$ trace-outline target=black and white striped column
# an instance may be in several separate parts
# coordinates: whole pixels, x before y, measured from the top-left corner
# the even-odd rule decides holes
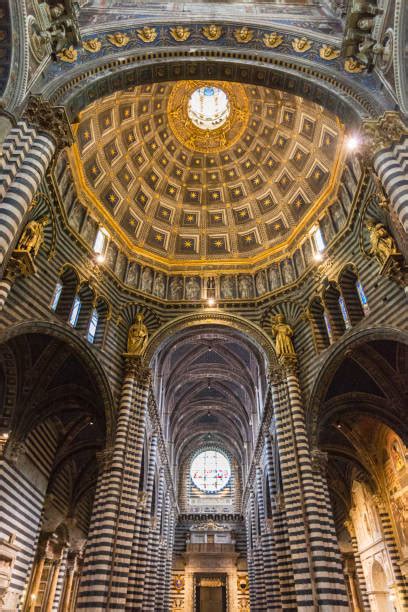
[[[353,550],[354,562],[360,597],[362,602],[362,608],[363,612],[370,612],[370,604],[368,595],[367,590],[367,586],[365,577],[362,565],[360,553],[358,548],[358,544],[355,530],[353,522],[351,518],[348,520],[346,520],[344,524],[350,536],[351,541]]]
[[[133,543],[132,556],[130,562],[131,567],[129,574],[127,596],[126,609],[141,609],[143,604],[143,594],[146,574],[148,567],[149,539],[149,535],[151,519],[151,513],[152,497],[156,460],[158,437],[157,433],[153,433],[150,440],[149,454],[145,489],[141,491],[142,495],[138,510],[133,538]]]
[[[129,572],[135,526],[144,438],[144,427],[150,383],[150,371],[139,356],[125,355],[125,370],[111,465],[103,487],[103,499],[98,498],[97,508],[98,520],[92,522],[93,530],[90,535],[84,562],[84,567],[78,597],[77,609],[107,610],[125,610]]]
[[[163,467],[162,469],[161,467],[157,492],[157,507],[155,516],[152,518],[149,542],[149,556],[148,554],[149,563],[145,581],[143,603],[145,610],[150,604],[156,610],[156,598],[158,581],[160,580],[157,569],[159,553],[160,531],[160,519],[162,510],[163,502],[165,480]]]
[[[408,134],[405,134],[398,143],[393,144],[387,148],[374,154],[373,165],[390,200],[391,205],[396,213],[405,231],[408,232]]]
[[[377,494],[374,499],[379,515],[384,538],[390,558],[395,581],[395,594],[399,601],[401,606],[401,609],[408,610],[408,583],[401,571],[400,564],[401,560],[399,555],[391,519],[385,501]]]
[[[22,164],[34,141],[37,136],[37,129],[29,125],[24,119],[18,122],[17,126],[11,129],[1,146],[0,165],[0,201],[2,200]]]
[[[56,143],[52,135],[41,131],[35,137],[18,170],[12,181],[7,185],[12,176],[11,168],[5,173],[3,187],[5,194],[0,200],[0,266],[1,266],[9,250],[13,246],[20,231],[30,204],[44,177],[56,148]]]
[[[270,603],[270,609],[292,609],[296,607],[296,595],[295,595],[293,571],[286,521],[284,513],[284,505],[282,492],[278,490],[276,472],[279,466],[275,466],[274,455],[274,451],[271,434],[268,434],[265,438],[265,457],[268,476],[269,491],[271,499],[272,511],[273,541],[272,557],[273,561],[273,568],[276,564],[276,570],[272,573],[271,582],[274,586],[270,588],[272,592],[272,599]]]

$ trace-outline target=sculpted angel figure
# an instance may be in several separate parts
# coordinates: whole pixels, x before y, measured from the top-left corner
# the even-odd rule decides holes
[[[130,326],[128,334],[127,351],[129,354],[142,356],[144,354],[148,341],[148,330],[144,322],[144,318],[142,313],[138,313],[135,318],[135,322]]]
[[[299,38],[295,38],[292,42],[292,46],[295,51],[301,53],[305,52],[311,48],[312,44],[306,37],[303,37]]]
[[[178,42],[184,42],[190,37],[191,33],[189,29],[187,27],[183,26],[176,26],[172,28],[171,27],[170,32],[173,38]]]
[[[345,60],[344,67],[347,72],[352,73],[360,73],[363,71],[364,67],[360,62],[352,57],[350,57]]]
[[[77,59],[78,53],[76,49],[71,45],[70,47],[62,49],[61,51],[57,53],[57,57],[62,61],[66,62],[71,63],[75,62]]]
[[[282,314],[278,314],[272,318],[272,332],[275,339],[275,348],[277,356],[284,355],[295,355],[295,352],[292,340],[293,333],[293,329],[285,321],[285,316]]]
[[[382,223],[377,223],[371,220],[367,222],[366,226],[369,232],[371,248],[370,253],[376,257],[380,264],[384,264],[387,259],[392,255],[399,254],[395,241]]]
[[[147,26],[146,26],[141,29],[138,29],[137,32],[138,37],[144,42],[147,43],[151,43],[155,41],[157,37],[158,34],[156,28]]]
[[[221,37],[222,33],[222,28],[218,25],[212,24],[207,26],[203,27],[202,32],[205,37],[209,40],[213,41],[217,40]]]
[[[265,46],[271,48],[275,48],[282,44],[283,40],[283,36],[277,33],[278,32],[272,32],[274,33],[269,33],[264,35],[263,40]]]
[[[252,30],[246,26],[242,26],[244,27],[239,28],[234,31],[234,36],[237,42],[240,43],[246,43],[250,42],[253,38],[254,34],[253,30]]]
[[[129,37],[125,33],[117,32],[115,33],[107,36],[108,39],[110,43],[117,47],[123,47],[127,45],[129,41]]]
[[[18,250],[27,251],[34,257],[36,256],[44,240],[44,227],[48,222],[48,218],[38,221],[32,220],[27,223],[18,243],[17,248]]]
[[[83,44],[83,48],[89,52],[94,53],[100,51],[102,43],[101,42],[98,38],[94,38],[86,41]]]
[[[329,45],[324,44],[319,50],[319,54],[321,58],[327,61],[329,61],[338,58],[340,54],[340,50],[333,47]]]

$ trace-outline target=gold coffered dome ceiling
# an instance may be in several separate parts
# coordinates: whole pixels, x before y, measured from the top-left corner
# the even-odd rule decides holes
[[[246,260],[250,263],[260,262],[302,235],[302,230],[335,195],[342,155],[343,127],[334,116],[317,104],[280,91],[235,83],[182,81],[139,86],[99,100],[81,113],[70,158],[79,194],[88,205],[99,210],[105,224],[134,254],[145,255],[171,267],[216,261],[231,264]]]

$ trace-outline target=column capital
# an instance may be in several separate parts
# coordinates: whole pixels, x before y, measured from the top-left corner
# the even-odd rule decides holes
[[[353,522],[351,518],[350,518],[345,521],[344,520],[344,525],[349,534],[351,538],[354,538],[356,535],[355,528]]]
[[[112,460],[113,454],[113,447],[109,447],[97,452],[96,455],[97,462],[100,470],[104,469],[110,466]]]
[[[58,148],[64,148],[71,145],[74,140],[71,126],[64,106],[54,106],[41,95],[30,95],[23,115],[23,119],[40,130],[51,134],[55,140]]]
[[[134,355],[129,353],[124,353],[123,355],[125,363],[125,370],[126,374],[134,376],[138,382],[146,382],[146,384],[150,383],[151,371],[147,363],[142,356],[138,355]]]
[[[363,122],[362,127],[362,131],[363,135],[365,152],[367,159],[371,159],[377,152],[390,146],[394,143],[398,142],[403,134],[408,134],[408,126],[404,121],[400,113],[395,111],[386,111],[382,116],[376,119],[369,119]]]
[[[320,450],[319,448],[314,448],[311,453],[312,462],[312,466],[316,471],[320,471],[323,475],[327,475],[326,474],[328,463],[328,453]]]

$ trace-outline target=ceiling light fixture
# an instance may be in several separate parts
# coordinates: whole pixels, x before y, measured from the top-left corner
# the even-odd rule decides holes
[[[359,146],[360,144],[360,140],[358,136],[356,135],[351,135],[346,138],[346,146],[348,151],[352,152],[356,150]]]
[[[213,297],[209,297],[211,298],[208,298],[207,303],[209,307],[211,307],[215,306],[215,299]]]

